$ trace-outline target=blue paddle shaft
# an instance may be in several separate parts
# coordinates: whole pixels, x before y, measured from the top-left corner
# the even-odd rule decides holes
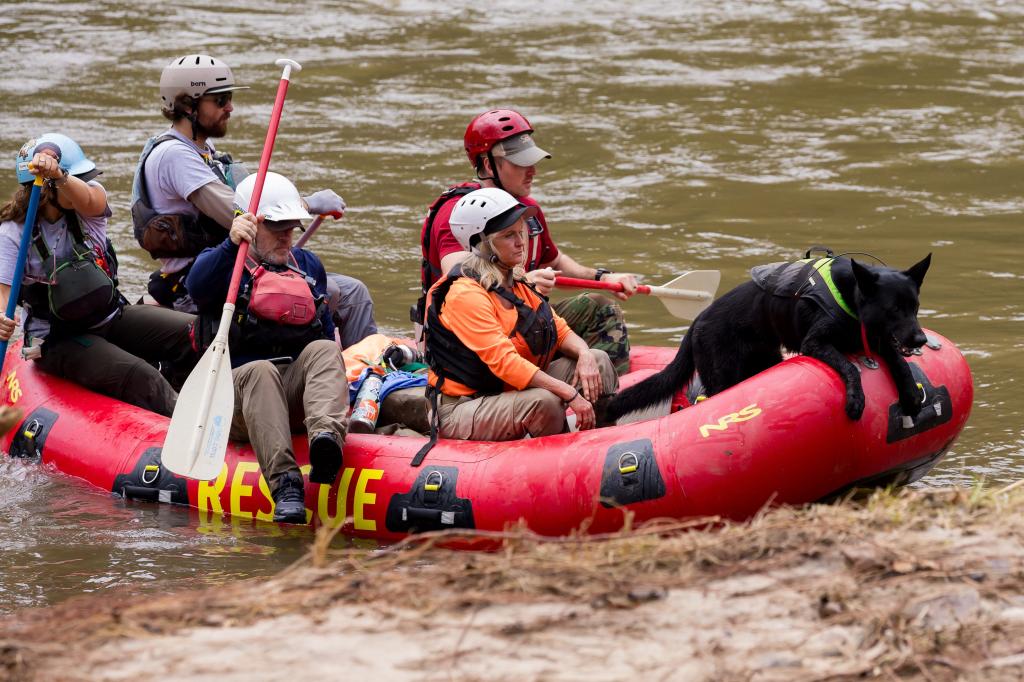
[[[17,259],[10,289],[10,294],[7,304],[5,314],[8,319],[13,319],[15,314],[22,281],[24,273],[31,236],[35,223],[43,180],[42,176],[37,176],[32,188],[26,213]],[[5,362],[9,340],[0,341],[0,376]]]

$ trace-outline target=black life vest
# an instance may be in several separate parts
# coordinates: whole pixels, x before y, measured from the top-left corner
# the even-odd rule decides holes
[[[426,295],[432,285],[444,274],[430,262],[430,248],[433,224],[440,209],[450,200],[456,200],[480,188],[481,184],[474,182],[467,182],[447,188],[429,207],[427,216],[424,221],[421,231],[421,294],[410,311],[410,321],[416,324],[422,324],[426,308]]]
[[[505,383],[492,372],[488,366],[451,331],[440,320],[441,309],[451,286],[461,277],[477,278],[461,272],[461,266],[456,266],[444,281],[434,289],[427,312],[424,332],[426,361],[439,380],[438,387],[449,378],[472,389],[479,395],[497,394],[503,391]],[[538,366],[542,369],[547,367],[555,351],[557,340],[557,332],[551,308],[546,298],[538,293],[542,304],[535,310],[523,300],[507,289],[495,286],[489,290],[512,304],[517,313],[517,321],[511,337],[517,334],[522,336],[533,355],[538,358]]]
[[[199,254],[203,249],[217,245],[223,241],[227,231],[218,223],[201,212],[198,217],[187,214],[160,214],[153,209],[149,196],[145,173],[145,165],[152,151],[159,145],[169,141],[180,139],[168,132],[148,141],[140,157],[133,183],[131,212],[135,237],[142,248],[149,252],[152,258],[191,257]],[[229,154],[215,152],[209,160],[201,156],[219,180],[233,189],[239,179],[234,177],[234,164]]]
[[[66,228],[72,239],[71,254],[58,258],[54,256],[37,226],[32,227],[32,245],[44,265],[52,264],[47,276],[48,282],[37,282],[21,288],[20,302],[28,307],[31,316],[48,321],[53,331],[71,333],[85,331],[103,322],[124,305],[125,301],[117,288],[117,258],[111,241],[106,239],[102,253],[90,245],[82,230],[76,212],[66,209],[63,213]]]
[[[474,390],[475,396],[500,394],[504,389],[505,382],[494,374],[486,364],[440,321],[440,315],[443,303],[452,285],[461,277],[478,278],[462,272],[458,264],[441,283],[434,287],[426,313],[424,329],[425,349],[424,357],[431,370],[439,378],[436,386],[427,385],[426,394],[432,408],[431,431],[430,441],[413,457],[412,466],[418,466],[437,440],[439,425],[438,399],[441,386],[449,378]],[[547,299],[527,283],[540,299],[540,304],[536,310],[506,288],[494,286],[488,289],[513,305],[517,313],[517,321],[512,333],[521,335],[534,356],[538,358],[538,366],[544,370],[551,361],[557,346],[557,331],[552,311]]]
[[[315,314],[309,323],[301,325],[262,319],[248,310],[255,280],[251,276],[240,288],[229,334],[229,344],[233,355],[240,357],[249,356],[266,358],[295,357],[311,342],[324,338],[323,316],[327,308],[326,295],[317,295],[314,289],[316,282],[295,264],[282,266],[261,262],[257,265],[268,271],[291,271],[305,280],[316,308]],[[212,342],[216,334],[220,317],[218,313],[200,313],[193,327],[192,336],[193,346],[197,352],[203,352]]]
[[[429,257],[433,224],[438,213],[445,203],[452,199],[458,199],[482,187],[478,182],[467,182],[450,187],[437,198],[428,208],[428,213],[421,230],[421,291],[425,295],[433,284],[442,277],[442,272],[430,262]],[[419,321],[423,320],[422,315]]]

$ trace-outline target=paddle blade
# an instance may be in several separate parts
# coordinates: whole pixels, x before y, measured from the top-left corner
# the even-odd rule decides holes
[[[224,462],[234,407],[234,391],[228,344],[215,341],[189,376],[180,392],[165,440],[161,456],[162,464],[173,473],[199,480],[212,480],[220,474]]]
[[[652,295],[656,295],[665,306],[669,313],[678,318],[692,320],[712,303],[720,281],[721,273],[715,269],[704,271],[693,271],[685,273],[660,287],[652,287]],[[673,290],[706,294],[703,300],[692,300],[660,295],[654,290],[669,292]]]

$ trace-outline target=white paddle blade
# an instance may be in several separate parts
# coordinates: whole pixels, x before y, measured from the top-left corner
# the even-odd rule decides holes
[[[716,270],[687,272],[660,287],[652,287],[652,295],[657,296],[665,306],[669,313],[678,318],[692,320],[712,303],[720,283],[721,273]]]
[[[170,472],[198,480],[212,480],[220,474],[224,462],[234,407],[234,390],[229,351],[226,344],[215,341],[189,376],[180,392],[166,436],[161,456],[162,463]]]

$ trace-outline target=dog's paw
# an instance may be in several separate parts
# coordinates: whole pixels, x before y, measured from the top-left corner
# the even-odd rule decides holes
[[[902,413],[907,416],[914,417],[920,412],[928,401],[928,394],[920,383],[911,383],[908,385],[898,387],[898,398]]]
[[[904,415],[912,417],[916,416],[922,409],[924,405],[920,400],[918,396],[915,396],[910,399],[905,399],[901,397],[900,402],[901,410]]]
[[[858,393],[856,394],[848,394],[845,406],[846,415],[852,420],[856,421],[860,419],[863,414],[865,407],[865,401],[863,393]]]

